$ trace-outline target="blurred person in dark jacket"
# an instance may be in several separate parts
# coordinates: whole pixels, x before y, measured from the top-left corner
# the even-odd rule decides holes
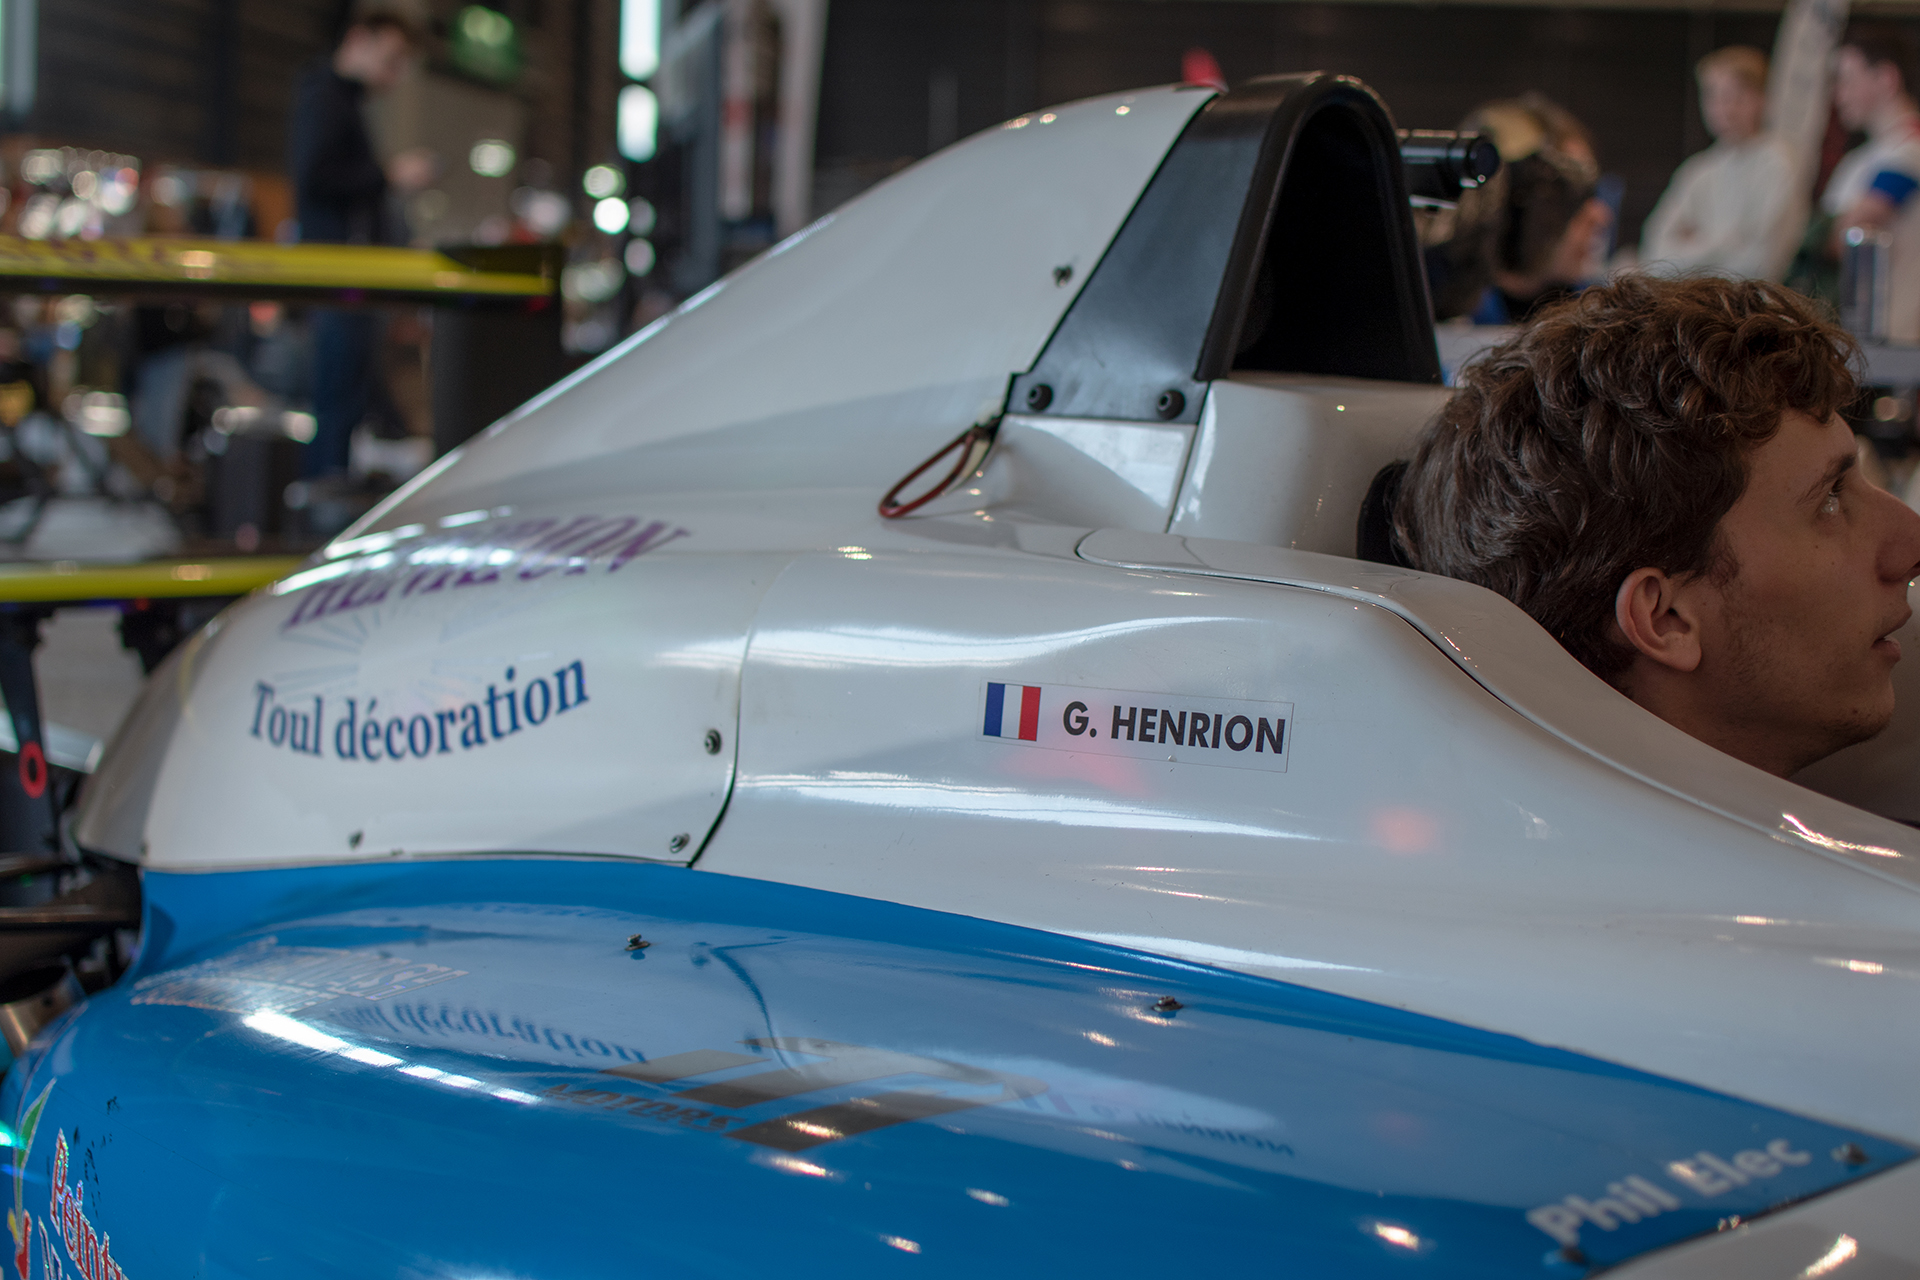
[[[405,150],[384,163],[376,155],[362,111],[365,99],[393,88],[421,54],[425,37],[415,26],[393,13],[365,12],[352,23],[331,57],[310,67],[298,82],[291,126],[290,152],[300,239],[309,243],[404,244],[408,234],[390,194],[420,190],[433,179],[434,157],[424,149]],[[362,310],[319,308],[313,314],[316,436],[307,451],[305,470],[310,477],[346,471],[353,429],[376,408],[381,397],[375,356],[380,331],[375,314]]]
[[[1442,229],[1425,254],[1436,319],[1467,316],[1480,325],[1523,321],[1535,308],[1570,294],[1593,273],[1595,244],[1612,223],[1612,209],[1596,195],[1599,167],[1590,134],[1572,113],[1536,93],[1518,98],[1487,103],[1473,111],[1461,125],[1462,130],[1492,137],[1504,161],[1500,172],[1485,186],[1464,192],[1449,226]]]

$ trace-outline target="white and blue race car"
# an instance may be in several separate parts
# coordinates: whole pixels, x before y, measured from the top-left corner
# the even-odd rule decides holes
[[[1920,1275],[1920,834],[1920,689],[1890,732],[1787,783],[1671,729],[1589,674],[1514,605],[1479,588],[1371,561],[1383,516],[1368,489],[1443,399],[1398,140],[1384,105],[1357,81],[1318,74],[1120,94],[1021,117],[940,153],[792,238],[450,455],[293,576],[224,613],[163,666],[87,786],[69,832],[92,865],[139,867],[144,930],[128,971],[47,1028],[11,1072],[13,1264],[22,1277],[443,1276],[1272,1273],[1307,1276],[1875,1277]]]

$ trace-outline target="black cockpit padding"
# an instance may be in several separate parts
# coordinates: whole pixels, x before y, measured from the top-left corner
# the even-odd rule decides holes
[[[1012,381],[1008,412],[1109,419],[1196,421],[1207,384],[1239,369],[1438,383],[1442,378],[1395,125],[1381,100],[1359,80],[1317,72],[1255,79],[1209,101],[1188,123],[1032,367]]]
[[[1393,531],[1395,509],[1408,462],[1401,460],[1387,464],[1375,475],[1361,504],[1357,524],[1356,553],[1358,559],[1405,568],[1411,567]]]

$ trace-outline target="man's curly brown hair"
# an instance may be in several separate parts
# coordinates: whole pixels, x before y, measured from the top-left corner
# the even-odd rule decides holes
[[[1525,330],[1462,370],[1458,391],[1423,433],[1401,485],[1394,516],[1394,536],[1411,566],[1487,586],[1519,604],[1596,675],[1617,682],[1634,653],[1610,637],[1616,593],[1628,574],[1642,567],[1731,580],[1739,568],[1715,537],[1718,523],[1745,490],[1749,453],[1774,435],[1787,408],[1824,422],[1856,395],[1854,341],[1805,298],[1776,284],[1702,277],[1670,279],[1628,275],[1590,289],[1542,312]]]

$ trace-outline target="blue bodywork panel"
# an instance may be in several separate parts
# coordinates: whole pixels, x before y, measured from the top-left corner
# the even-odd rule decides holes
[[[19,1132],[11,1202],[12,1266],[34,1277],[462,1277],[996,1275],[1576,1276],[1895,1165],[1913,1154],[1904,1146],[1584,1057],[1308,989],[965,917],[675,868],[598,860],[496,858],[195,875],[147,873],[147,940],[135,970],[51,1028],[7,1078],[3,1106]]]

